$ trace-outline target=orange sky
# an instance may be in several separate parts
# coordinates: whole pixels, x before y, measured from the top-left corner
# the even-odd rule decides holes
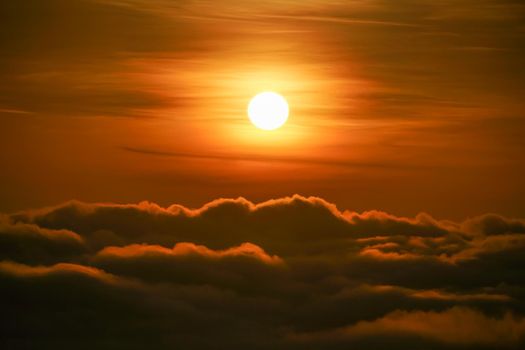
[[[7,211],[52,204],[73,198],[88,201],[136,202],[147,199],[166,205],[175,202],[196,206],[214,198],[243,196],[256,201],[297,193],[321,196],[351,210],[380,209],[401,215],[427,211],[439,217],[457,218],[491,211],[519,217],[525,209],[524,175],[525,75],[523,64],[525,41],[525,7],[518,1],[386,1],[378,0],[344,1],[197,1],[130,0],[32,1],[30,7],[11,0],[0,5],[1,38],[0,75],[0,160],[3,165],[0,190],[0,210]],[[278,91],[290,102],[289,123],[275,132],[256,130],[246,117],[246,106],[253,94],[268,90]]]
[[[247,349],[296,350],[525,349],[525,0],[0,0],[0,342],[2,349]],[[288,100],[290,113],[286,124],[273,132],[256,128],[246,114],[251,98],[263,91],[276,91]]]

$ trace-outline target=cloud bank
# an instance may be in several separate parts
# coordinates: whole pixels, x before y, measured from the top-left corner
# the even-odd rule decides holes
[[[195,210],[176,204],[166,208],[147,202],[125,205],[70,202],[54,207],[20,212],[2,216],[0,222],[0,270],[2,310],[2,344],[9,349],[70,347],[83,348],[174,348],[337,349],[368,346],[376,349],[519,348],[525,344],[525,273],[522,268],[525,254],[525,220],[508,218],[493,214],[470,218],[462,222],[438,220],[425,213],[412,218],[399,217],[378,211],[359,213],[342,210],[320,198],[295,196],[255,204],[245,199],[217,199]]]

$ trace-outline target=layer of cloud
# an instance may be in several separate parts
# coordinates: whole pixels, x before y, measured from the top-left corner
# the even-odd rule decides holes
[[[517,318],[510,314],[506,314],[500,318],[492,318],[471,309],[455,307],[442,312],[406,311],[396,311],[373,321],[361,321],[351,326],[333,331],[316,334],[293,335],[295,339],[310,342],[323,339],[327,342],[338,342],[351,344],[357,340],[366,340],[366,338],[379,338],[385,345],[393,339],[411,338],[416,342],[421,342],[421,339],[434,340],[443,344],[464,345],[503,347],[522,341],[525,334],[525,318]]]
[[[321,198],[296,196],[256,204],[244,199],[217,199],[196,210],[176,204],[166,208],[153,203],[125,204],[69,202],[58,206],[15,213],[2,217],[0,275],[4,305],[2,338],[9,347],[47,347],[77,344],[84,346],[139,348],[148,345],[161,349],[184,344],[187,348],[203,349],[215,347],[275,349],[304,349],[313,347],[331,349],[366,346],[377,348],[518,348],[525,343],[525,275],[521,268],[525,251],[524,221],[491,214],[456,222],[435,219],[425,213],[409,219],[377,211],[361,213],[343,211]]]
[[[0,217],[0,254],[3,259],[7,259],[32,263],[48,263],[64,261],[73,258],[77,258],[87,250],[83,239],[77,234],[68,230],[55,230],[42,228],[36,225],[19,223],[15,224],[9,223],[7,217]]]

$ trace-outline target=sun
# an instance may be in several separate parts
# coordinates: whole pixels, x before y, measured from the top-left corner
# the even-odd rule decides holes
[[[288,118],[289,112],[288,104],[284,97],[274,92],[262,92],[252,98],[248,106],[248,116],[252,123],[257,127],[264,130],[274,130],[284,125]]]

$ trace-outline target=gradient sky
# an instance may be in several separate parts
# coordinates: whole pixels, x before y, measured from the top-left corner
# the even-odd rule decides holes
[[[351,210],[381,209],[400,215],[414,215],[422,210],[439,217],[455,219],[487,212],[523,217],[525,206],[525,162],[522,155],[525,149],[525,5],[520,0],[420,0],[289,1],[47,0],[4,1],[0,5],[0,128],[1,162],[0,211],[9,211],[54,204],[71,199],[90,201],[135,202],[148,199],[164,205],[178,202],[195,208],[214,198],[244,196],[254,202],[296,193],[320,196]],[[270,89],[285,95],[291,110],[289,122],[276,132],[263,132],[254,128],[246,117],[246,106],[253,94]]]
[[[15,0],[0,0],[0,341],[0,349],[253,350],[473,350],[525,350],[525,4],[523,0]],[[268,89],[282,94],[290,103],[290,118],[282,128],[270,132],[254,128],[245,113],[251,97]]]

